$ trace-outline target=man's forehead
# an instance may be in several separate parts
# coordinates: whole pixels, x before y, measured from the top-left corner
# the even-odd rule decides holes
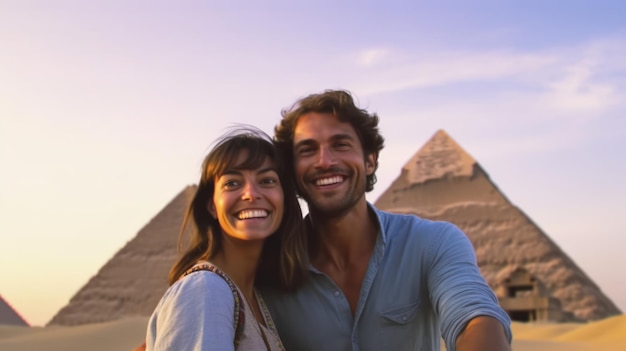
[[[347,122],[340,121],[338,117],[330,113],[308,113],[301,116],[296,123],[294,129],[294,143],[307,140],[314,141],[339,138],[353,138],[357,137],[357,133],[351,124]]]

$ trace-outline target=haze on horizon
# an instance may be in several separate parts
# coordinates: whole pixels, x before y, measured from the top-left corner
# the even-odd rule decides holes
[[[399,174],[402,166],[438,129],[443,129],[477,160],[511,202],[523,210],[622,310],[626,312],[625,237],[622,220],[626,203],[626,21],[626,3],[616,0],[549,2],[533,0],[517,3],[485,0],[425,2],[319,1],[296,3],[274,0],[265,2],[157,1],[0,0],[0,236],[0,293],[31,325],[44,325],[93,275],[184,187],[197,181],[201,160],[215,138],[233,123],[252,123],[271,134],[282,109],[307,94],[338,87],[355,93],[362,107],[379,114],[386,146],[381,155],[378,183],[368,197],[373,203]]]

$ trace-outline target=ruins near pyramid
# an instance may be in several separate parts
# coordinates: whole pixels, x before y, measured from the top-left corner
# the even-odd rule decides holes
[[[498,296],[501,305],[515,321],[585,321],[601,319],[622,313],[614,303],[602,293],[600,289],[524,212],[511,203],[492,181],[480,165],[443,130],[439,130],[402,168],[401,173],[375,203],[378,208],[391,212],[415,214],[423,218],[452,222],[465,232],[474,246],[481,272]]]
[[[51,320],[47,325],[78,325],[117,320],[124,317],[141,316],[150,316],[168,286],[167,280],[168,272],[178,256],[177,247],[178,236],[185,211],[195,191],[195,186],[189,186],[184,189],[144,227],[139,231],[135,238],[130,241],[107,262],[95,276],[91,278]]]
[[[399,176],[374,204],[378,207],[391,212],[412,213],[424,218],[449,221],[460,227],[469,237],[475,248],[481,272],[499,297],[500,303],[515,321],[585,321],[605,318],[622,313],[601,291],[595,283],[529,218],[506,198],[476,161],[441,129],[406,163]],[[150,316],[167,287],[167,275],[177,256],[177,239],[185,210],[195,190],[195,186],[188,186],[183,190],[91,278],[53,318],[47,325],[76,325],[109,321],[132,316]]]
[[[19,313],[18,314],[4,298],[0,294],[0,325],[25,326],[29,326],[29,324],[21,317]]]

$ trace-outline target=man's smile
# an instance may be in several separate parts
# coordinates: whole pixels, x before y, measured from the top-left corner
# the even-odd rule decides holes
[[[320,186],[326,186],[335,184],[343,182],[344,178],[343,176],[332,176],[330,177],[320,178],[315,181],[315,185]]]

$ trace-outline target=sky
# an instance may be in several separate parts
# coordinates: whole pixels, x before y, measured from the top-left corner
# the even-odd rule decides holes
[[[280,119],[280,112],[301,97],[328,89],[347,89],[355,95],[360,106],[378,114],[386,145],[381,154],[376,188],[366,196],[373,203],[400,173],[401,168],[438,129],[443,129],[476,160],[510,201],[524,211],[622,310],[626,312],[626,230],[624,224],[626,203],[626,1],[415,1],[226,1],[94,0],[88,1],[0,0],[0,293],[31,325],[45,325],[89,279],[185,186],[197,182],[201,162],[214,140],[236,122],[256,125],[270,134]]]

